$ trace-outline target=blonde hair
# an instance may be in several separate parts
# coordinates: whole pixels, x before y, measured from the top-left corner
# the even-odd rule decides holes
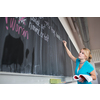
[[[87,59],[90,63],[91,62],[92,56],[90,50],[87,48],[83,48],[86,58],[87,57],[86,61]]]

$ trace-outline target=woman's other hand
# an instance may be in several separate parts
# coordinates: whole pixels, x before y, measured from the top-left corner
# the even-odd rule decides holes
[[[84,83],[83,82],[85,81],[85,78],[81,76],[81,79],[77,81]]]

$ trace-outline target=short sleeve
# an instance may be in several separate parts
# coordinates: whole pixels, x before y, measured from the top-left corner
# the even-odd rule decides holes
[[[93,68],[92,64],[89,63],[88,67],[87,65],[88,69],[88,73],[90,73],[94,70],[94,66]]]
[[[78,57],[76,60],[76,64],[77,63],[80,61]]]

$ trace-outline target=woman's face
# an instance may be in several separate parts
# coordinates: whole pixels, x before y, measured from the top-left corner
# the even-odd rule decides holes
[[[85,59],[86,59],[85,53],[83,49],[82,48],[79,54],[78,58],[82,60]]]

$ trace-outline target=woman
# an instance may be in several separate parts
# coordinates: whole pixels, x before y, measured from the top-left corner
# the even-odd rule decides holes
[[[75,73],[76,75],[83,74],[91,76],[93,80],[96,80],[96,75],[94,69],[94,68],[89,62],[91,61],[92,57],[89,49],[85,48],[81,49],[80,54],[79,52],[78,58],[75,58],[69,50],[66,45],[67,45],[67,42],[65,41],[63,41],[66,51],[68,55],[76,64]],[[86,81],[84,77],[82,78],[80,78],[82,79],[77,81],[79,85],[80,84],[93,84],[90,82]]]

